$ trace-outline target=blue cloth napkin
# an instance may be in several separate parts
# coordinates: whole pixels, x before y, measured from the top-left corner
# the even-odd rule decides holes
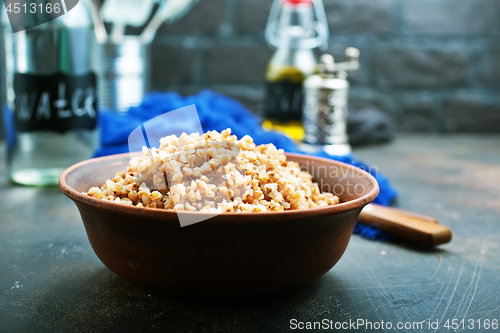
[[[153,92],[146,95],[140,106],[131,107],[127,113],[101,112],[99,121],[101,134],[101,141],[100,146],[95,153],[95,157],[128,152],[128,136],[136,128],[145,122],[151,119],[170,111],[193,104],[196,106],[203,131],[214,130],[221,131],[227,128],[231,128],[233,134],[240,138],[246,135],[250,135],[256,144],[262,144],[271,143],[287,152],[302,153],[294,142],[286,136],[276,132],[268,131],[263,129],[261,120],[255,115],[246,109],[240,102],[209,90],[203,90],[196,95],[184,97],[174,92],[160,93]],[[374,202],[386,206],[397,196],[397,192],[388,179],[366,164],[353,158],[353,155],[341,156],[332,156],[321,150],[317,156],[333,159],[359,167],[369,172],[377,179],[381,191]],[[384,240],[392,239],[393,237],[383,232],[378,228],[357,223],[354,232],[366,238]]]

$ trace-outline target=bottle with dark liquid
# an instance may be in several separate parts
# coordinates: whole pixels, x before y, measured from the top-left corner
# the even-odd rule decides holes
[[[266,71],[264,114],[265,120],[263,124],[265,128],[281,131],[299,142],[303,137],[303,130],[301,122],[303,99],[303,83],[307,77],[315,73],[318,60],[316,55],[318,47],[326,47],[328,38],[328,31],[323,6],[320,0],[275,0],[270,15],[266,30],[267,41],[277,49],[269,63]]]

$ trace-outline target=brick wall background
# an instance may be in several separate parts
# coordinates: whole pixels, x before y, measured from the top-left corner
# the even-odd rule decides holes
[[[391,115],[401,131],[436,132],[479,131],[500,132],[500,0],[324,0],[331,34],[329,51],[340,60],[346,47],[354,46],[360,49],[362,70],[350,76],[352,86],[350,98],[352,111],[369,106],[374,106]],[[272,0],[201,0],[182,20],[170,25],[163,25],[152,45],[152,88],[156,90],[174,90],[184,94],[192,94],[204,88],[210,88],[241,100],[254,112],[260,113],[263,96],[263,77],[266,65],[273,51],[266,46],[263,34]]]
[[[329,51],[340,61],[347,46],[355,46],[361,50],[361,70],[351,75],[350,111],[372,106],[392,115],[400,131],[435,132],[500,132],[500,0],[323,0],[328,18],[331,36]],[[204,88],[209,88],[240,100],[251,110],[260,114],[263,100],[263,78],[266,65],[273,51],[266,46],[263,34],[272,0],[201,0],[182,20],[170,25],[163,25],[151,46],[152,88],[159,91],[172,90],[185,94],[193,94]]]

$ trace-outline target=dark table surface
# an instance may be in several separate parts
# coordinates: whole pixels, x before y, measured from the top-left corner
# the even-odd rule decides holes
[[[378,332],[403,331],[396,328],[405,324],[409,332],[432,331],[456,331],[444,325],[458,323],[457,331],[500,331],[497,322],[500,318],[500,242],[500,136],[401,136],[393,143],[354,150],[356,157],[377,166],[401,192],[396,204],[401,208],[433,216],[454,230],[453,242],[435,249],[424,249],[400,242],[389,243],[368,240],[354,235],[343,257],[333,269],[314,283],[284,295],[238,299],[196,299],[157,294],[129,284],[108,270],[93,253],[76,207],[57,188],[47,189],[10,186],[7,181],[2,163],[0,202],[0,332],[109,332],[162,330],[189,332],[276,332],[288,330],[301,322],[319,322],[356,331],[350,323],[360,320],[370,321],[374,326],[385,325]],[[366,327],[358,326],[357,331],[365,331]]]

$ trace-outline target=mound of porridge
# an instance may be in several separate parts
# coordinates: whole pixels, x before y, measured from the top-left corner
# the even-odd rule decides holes
[[[181,211],[197,211],[211,213],[261,212],[306,209],[338,204],[340,198],[330,193],[321,191],[308,172],[302,171],[298,163],[287,160],[283,150],[277,148],[272,144],[256,145],[250,136],[245,136],[239,140],[227,129],[221,132],[211,131],[201,135],[197,133],[167,136],[161,139],[159,148],[143,148],[142,154],[131,159],[127,170],[117,173],[114,178],[108,180],[100,187],[91,187],[86,195],[96,198],[132,206]]]

